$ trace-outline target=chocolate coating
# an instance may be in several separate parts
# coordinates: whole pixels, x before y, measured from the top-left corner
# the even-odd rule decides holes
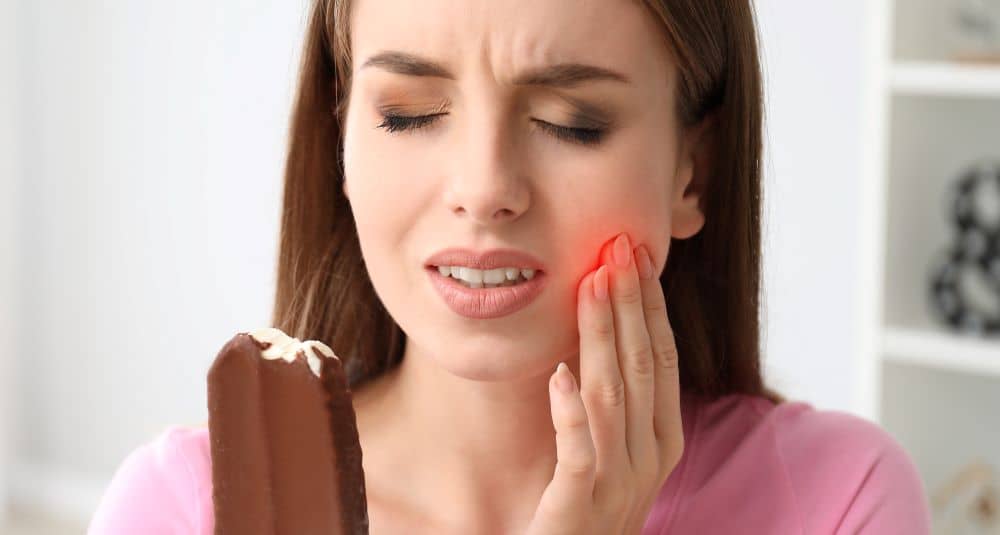
[[[238,333],[221,349],[208,374],[209,437],[211,446],[215,535],[368,535],[367,505],[361,450],[349,387],[339,359],[323,357],[320,378],[312,373],[301,350],[293,362],[265,359],[261,355],[262,345],[247,333]]]

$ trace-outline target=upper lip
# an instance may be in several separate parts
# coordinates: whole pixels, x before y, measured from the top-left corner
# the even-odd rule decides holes
[[[544,267],[538,259],[528,253],[509,248],[495,249],[479,252],[463,248],[450,248],[436,252],[424,262],[426,266],[460,266],[483,270],[509,267],[533,269],[537,271],[543,271]]]

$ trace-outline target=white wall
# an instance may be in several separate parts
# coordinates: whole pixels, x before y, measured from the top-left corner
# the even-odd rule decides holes
[[[859,333],[854,320],[861,302],[855,288],[858,278],[859,232],[863,170],[863,91],[866,86],[865,50],[867,7],[863,0],[836,2],[803,2],[799,0],[758,0],[757,4],[766,81],[767,119],[765,202],[765,366],[771,383],[793,398],[810,401],[815,407],[854,411],[860,399],[856,358]]]
[[[14,488],[20,500],[48,502],[89,515],[112,472],[135,446],[151,439],[167,425],[206,421],[205,373],[216,352],[233,332],[269,322],[286,131],[305,17],[304,2],[247,3],[235,1],[134,2],[65,0],[42,2],[24,1],[20,23],[27,37],[23,53],[27,59],[23,145],[24,175],[21,258],[30,269],[23,286],[21,375],[23,399]]]
[[[4,524],[8,492],[7,485],[13,432],[16,424],[14,417],[17,412],[14,405],[18,398],[13,374],[15,358],[20,347],[16,322],[18,305],[16,291],[19,273],[18,269],[19,207],[21,176],[19,172],[20,154],[18,139],[20,122],[16,106],[20,90],[21,33],[18,24],[18,4],[11,0],[1,0],[0,5],[0,339],[3,349],[0,353],[0,526]]]
[[[12,487],[18,500],[53,505],[88,518],[111,474],[129,452],[170,425],[205,421],[205,371],[230,332],[269,321],[285,139],[307,1],[248,5],[241,2],[30,1],[20,0],[16,18],[23,40],[19,52],[25,65],[20,102],[25,120],[19,132],[22,178],[14,205],[23,206],[16,221],[19,266],[25,266],[16,315],[19,336],[20,425]],[[850,409],[855,389],[853,312],[860,160],[863,0],[829,3],[763,0],[758,3],[767,80],[766,205],[766,366],[773,383],[784,392],[822,407]]]

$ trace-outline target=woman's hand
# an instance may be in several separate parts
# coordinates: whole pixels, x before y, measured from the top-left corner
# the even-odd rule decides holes
[[[577,389],[574,377],[565,364],[560,364],[549,383],[553,423],[556,431],[557,461],[553,479],[545,490],[528,529],[528,535],[598,534],[603,535],[638,535],[660,489],[681,458],[684,446],[679,395],[678,356],[662,290],[644,246],[633,251],[624,232],[601,255],[602,267],[583,278],[578,289],[578,323],[580,334],[580,372],[583,386]],[[566,392],[559,388],[563,380],[570,387]],[[594,296],[603,292],[604,300]]]

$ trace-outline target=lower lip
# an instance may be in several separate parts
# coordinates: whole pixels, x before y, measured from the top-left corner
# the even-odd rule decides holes
[[[446,304],[456,313],[469,318],[480,319],[496,318],[511,314],[530,304],[541,292],[546,282],[546,273],[537,271],[533,278],[513,286],[490,288],[468,288],[453,278],[442,275],[436,267],[427,267],[426,269],[433,285]]]

